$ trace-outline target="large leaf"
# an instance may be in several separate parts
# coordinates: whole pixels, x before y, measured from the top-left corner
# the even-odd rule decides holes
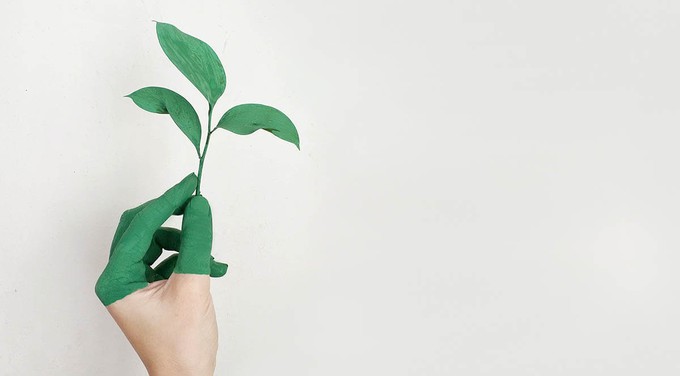
[[[184,33],[174,26],[166,23],[157,22],[156,29],[158,38],[163,51],[170,60],[192,83],[204,96],[212,107],[225,91],[226,77],[224,69],[215,51],[206,43],[194,37]]]
[[[247,135],[253,133],[259,129],[263,129],[286,141],[293,143],[299,150],[299,136],[296,128],[290,119],[282,112],[272,107],[259,104],[242,104],[232,108],[225,113],[218,122],[217,127],[225,129],[240,135]]]
[[[198,153],[199,149],[201,136],[201,127],[199,118],[193,107],[185,98],[173,91],[165,88],[157,87],[145,87],[125,96],[130,98],[141,108],[147,111],[160,114],[169,114],[173,120],[180,129],[189,139],[195,147]]]

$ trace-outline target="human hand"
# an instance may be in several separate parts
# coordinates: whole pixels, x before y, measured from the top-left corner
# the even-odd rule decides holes
[[[217,327],[214,308],[210,291],[210,276],[219,277],[226,273],[227,265],[214,261],[211,256],[212,230],[211,210],[208,201],[202,196],[191,196],[196,187],[197,177],[191,173],[179,183],[157,198],[123,213],[112,243],[109,261],[97,282],[95,292],[126,336],[142,360],[150,375],[213,375],[216,360],[217,344]],[[182,230],[160,227],[173,214],[183,214]],[[179,251],[161,263],[154,269],[150,266],[161,256],[162,249]]]

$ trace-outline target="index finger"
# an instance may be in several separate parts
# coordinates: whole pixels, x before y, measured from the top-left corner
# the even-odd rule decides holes
[[[132,219],[128,227],[119,239],[114,252],[113,257],[123,257],[129,261],[134,262],[141,261],[153,239],[154,232],[179,208],[190,198],[196,188],[197,178],[195,174],[191,173],[180,182],[168,190],[161,196],[148,202]]]

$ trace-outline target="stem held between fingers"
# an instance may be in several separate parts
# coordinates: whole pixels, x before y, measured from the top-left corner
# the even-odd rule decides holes
[[[197,177],[197,181],[196,196],[200,195],[200,191],[202,175],[204,162],[207,151],[209,144],[210,139],[213,129],[211,129],[211,123],[213,106],[209,104],[208,117],[208,127],[207,125],[208,132],[203,150],[200,156],[199,160],[199,164]]]

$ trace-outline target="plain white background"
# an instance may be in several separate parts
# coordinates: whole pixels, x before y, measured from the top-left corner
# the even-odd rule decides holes
[[[234,104],[256,102],[277,106],[291,116],[300,131],[302,152],[264,132],[245,137],[223,132],[214,134],[205,168],[204,193],[212,203],[215,227],[214,256],[230,264],[228,276],[212,282],[220,333],[217,375],[676,375],[680,369],[679,285],[680,140],[680,4],[670,1],[433,1],[122,1],[1,1],[0,6],[1,231],[0,288],[0,375],[144,375],[140,361],[95,296],[92,288],[106,261],[109,244],[121,212],[158,195],[197,167],[192,147],[167,117],[144,112],[123,96],[146,85],[166,86],[186,96],[206,119],[203,98],[164,56],[155,38],[153,19],[169,22],[213,45],[227,69],[227,91],[215,110],[217,117]]]

